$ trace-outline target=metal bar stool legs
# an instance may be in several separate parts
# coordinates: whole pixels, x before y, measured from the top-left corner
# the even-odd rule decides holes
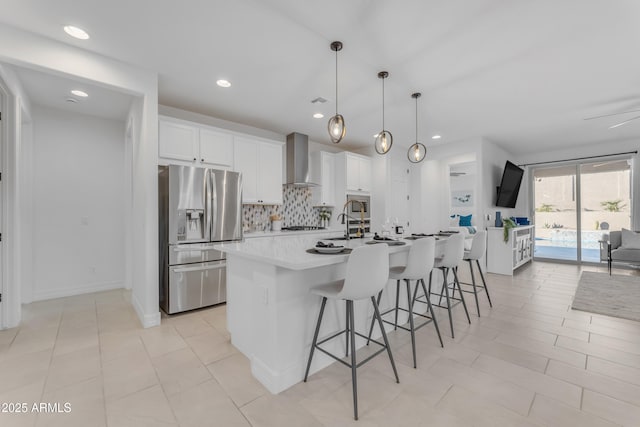
[[[463,293],[460,287],[460,285],[455,268],[439,267],[443,274],[443,285],[439,295],[439,301],[436,306],[447,309],[449,320],[452,339],[455,338],[453,325],[452,308],[459,303],[462,303],[464,308],[465,314],[469,323],[471,323],[470,318]],[[460,297],[455,299],[454,296],[449,294],[449,290],[448,281],[449,271],[453,271],[454,279],[452,289],[453,293],[457,287]],[[424,294],[429,296],[426,298],[429,302],[431,294],[431,282],[432,276],[430,276],[428,294],[426,289]],[[444,297],[447,305],[440,305],[443,297]],[[452,304],[452,299],[455,302]]]
[[[405,279],[407,293],[408,313],[412,346],[412,352],[413,356],[414,368],[417,368],[416,356],[415,337],[415,331],[413,315],[413,303],[415,296],[416,292],[414,290],[413,299],[410,287],[410,281]],[[418,283],[416,280],[416,291],[418,287]],[[396,310],[396,318],[398,312]]]
[[[478,316],[479,318],[481,314],[480,311],[478,294],[483,290],[485,291],[490,307],[492,307],[492,303],[487,285],[479,260],[465,259],[469,263],[469,267],[471,276],[471,284],[467,283],[460,283],[466,285],[471,285],[473,290],[464,290],[464,292],[470,293],[474,294]],[[473,266],[473,261],[475,261],[483,284],[477,284],[475,276],[475,272]]]
[[[435,317],[430,299],[426,297],[426,302],[428,306],[428,310],[431,314],[431,316],[442,348],[443,346],[443,342],[437,321]],[[425,297],[426,296],[428,296],[427,289],[425,283],[423,279],[420,279],[420,280]],[[416,296],[414,293],[414,302],[418,301]],[[416,288],[415,292],[417,295],[417,285]]]
[[[356,335],[366,338],[366,336],[355,332],[354,302],[351,300],[346,300],[346,329],[318,342],[318,336],[326,304],[327,298],[323,297],[319,315],[314,334],[304,378],[304,382],[307,381],[315,349],[317,349],[330,356],[349,367],[350,367],[352,376],[352,386],[354,413],[354,419],[358,419],[357,377],[356,369],[386,349],[395,378],[397,383],[399,383],[399,378],[396,367],[385,330],[382,321],[376,299],[372,295],[371,299],[374,309],[374,317],[382,331],[384,344],[368,339],[384,347],[358,364],[356,357],[355,339]],[[347,349],[347,353],[351,352],[350,363],[347,363],[321,348],[319,345],[343,333],[348,337],[347,344],[350,348]]]
[[[423,302],[418,295],[418,289],[421,285],[425,295],[428,295],[424,279],[417,279],[415,289],[411,292],[411,280],[405,279],[407,294],[408,309],[400,308],[393,308],[381,313],[381,317],[395,310],[395,317],[397,320],[398,314],[399,310],[405,311],[409,314],[408,318],[409,328],[398,325],[396,320],[394,322],[382,320],[383,323],[391,324],[411,333],[413,361],[414,368],[417,368],[417,363],[415,339],[415,331],[425,325],[433,321],[442,348],[443,343],[438,324],[430,301],[427,299]],[[414,307],[416,302],[427,303],[427,314],[414,313]],[[368,336],[367,346],[369,344],[375,323],[376,319],[372,318]],[[429,320],[416,326],[414,316],[420,316]],[[381,300],[382,292],[378,293],[377,303],[378,307]]]
[[[384,342],[390,361],[397,383],[399,383],[399,379],[397,371],[393,357],[391,351],[387,336],[379,310],[378,304],[376,302],[374,297],[370,297],[373,304],[375,317],[377,318],[379,326],[381,329]]]
[[[483,284],[485,292],[487,296],[490,307],[492,307],[492,303],[487,285],[479,260],[476,260],[476,262]]]
[[[460,286],[460,282],[457,275],[457,269],[452,269],[454,277],[454,290],[456,285],[460,294],[460,299],[463,305],[464,310],[469,324],[471,324],[471,322],[469,314],[463,294],[462,290]]]
[[[357,421],[358,417],[358,411],[357,388],[357,375],[356,371],[357,367],[356,361],[355,340],[355,325],[353,307],[353,301],[348,300],[346,301],[347,307],[347,311],[349,316],[349,320],[351,340],[351,361],[352,383],[353,402],[354,412],[354,417]],[[349,333],[345,334],[349,336]],[[395,371],[395,365],[394,368]]]
[[[305,373],[304,382],[306,382],[308,377],[309,371],[315,348],[316,348],[318,336],[324,311],[326,304],[327,298],[323,297],[316,327],[310,351],[310,353]]]

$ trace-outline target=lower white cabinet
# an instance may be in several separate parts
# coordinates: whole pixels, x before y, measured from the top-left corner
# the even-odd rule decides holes
[[[234,170],[242,173],[243,185],[243,204],[283,204],[282,185],[282,143],[273,142],[273,143],[247,137],[240,137],[236,136],[234,140]]]
[[[533,259],[533,237],[534,225],[529,226],[519,226],[509,230],[509,237],[507,242],[504,241],[504,229],[501,227],[488,227],[487,258],[487,271],[493,273],[508,275],[512,275],[514,270]]]

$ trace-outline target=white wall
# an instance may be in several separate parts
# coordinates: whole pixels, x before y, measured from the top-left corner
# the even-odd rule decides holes
[[[34,217],[34,252],[33,263],[34,283],[33,300],[39,300],[123,287],[125,242],[124,235],[124,147],[125,123],[36,106],[33,111],[34,137],[33,151]]]
[[[34,182],[33,171],[33,122],[23,122],[22,127],[22,137],[20,143],[19,170],[19,176],[18,181],[20,185],[20,198],[18,205],[20,224],[20,260],[17,267],[19,275],[16,281],[21,284],[21,293],[20,298],[23,303],[30,303],[33,299],[34,277],[33,265],[34,245],[34,234],[33,227],[35,210],[34,205],[33,186]]]
[[[480,214],[483,218],[484,226],[495,226],[495,215],[498,210],[504,219],[513,216],[528,216],[526,209],[528,197],[528,189],[525,183],[527,179],[526,174],[523,178],[522,185],[517,199],[516,208],[511,209],[502,207],[496,207],[497,193],[496,188],[500,185],[505,164],[507,160],[517,163],[513,155],[499,146],[491,142],[485,140],[482,144],[481,157],[482,171],[483,193],[482,210]],[[488,214],[491,219],[486,219]],[[478,225],[482,225],[481,221]]]

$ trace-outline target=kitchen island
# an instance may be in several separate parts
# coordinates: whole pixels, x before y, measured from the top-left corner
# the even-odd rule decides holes
[[[232,344],[249,358],[253,375],[272,393],[278,393],[302,381],[321,301],[319,297],[309,292],[310,288],[345,277],[348,254],[321,255],[305,252],[318,242],[319,236],[303,236],[252,239],[239,243],[225,243],[215,247],[227,253],[227,320]],[[339,301],[327,303],[319,337],[328,335],[345,327],[345,304]],[[374,311],[369,299],[355,302],[355,330],[367,331]],[[390,247],[390,265],[400,265],[405,263],[410,241],[403,240],[407,245]],[[310,369],[313,373],[331,364],[335,360],[317,351]],[[324,344],[326,349],[337,354],[345,353],[344,340],[339,338]],[[334,244],[354,248],[365,244],[369,239],[354,239],[347,241],[333,241]],[[391,284],[393,292],[385,292],[380,308],[390,305],[391,295],[395,295],[395,284]],[[356,343],[358,348],[365,344],[363,339],[358,339]],[[374,328],[374,337],[380,336],[380,330]],[[406,295],[401,291],[401,301],[406,301]]]

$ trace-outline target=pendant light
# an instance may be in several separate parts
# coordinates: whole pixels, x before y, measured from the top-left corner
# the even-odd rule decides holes
[[[408,159],[413,163],[418,163],[422,161],[426,156],[426,148],[424,144],[418,142],[418,99],[421,95],[421,93],[414,93],[410,96],[416,100],[416,109],[415,107],[416,115],[416,136],[415,143],[409,147],[407,155]]]
[[[375,142],[375,149],[378,154],[386,154],[391,148],[393,141],[393,136],[389,131],[385,130],[384,123],[384,81],[389,75],[389,73],[385,71],[378,72],[378,78],[382,79],[382,130],[376,135]]]
[[[337,144],[343,139],[346,133],[346,129],[343,116],[338,113],[338,58],[337,52],[342,50],[343,44],[339,41],[333,41],[330,46],[332,51],[336,52],[336,61],[335,59],[336,67],[336,99],[335,97],[336,112],[335,116],[331,117],[328,123],[328,130],[331,141]]]

